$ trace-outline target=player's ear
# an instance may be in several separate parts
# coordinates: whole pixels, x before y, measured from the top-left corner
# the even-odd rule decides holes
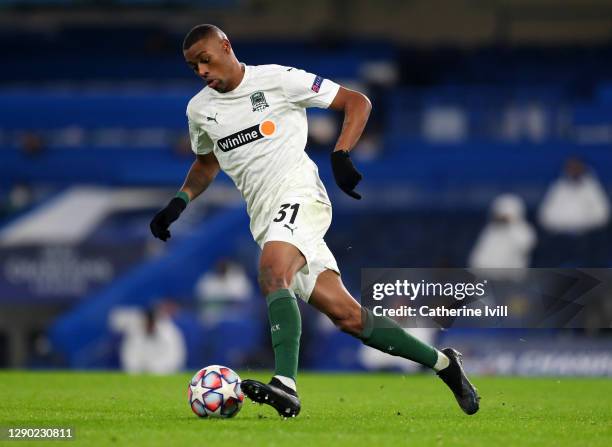
[[[222,47],[225,52],[228,53],[231,51],[231,45],[228,39],[223,39],[222,42]]]

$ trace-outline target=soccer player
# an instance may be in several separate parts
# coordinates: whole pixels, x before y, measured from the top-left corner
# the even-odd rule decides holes
[[[296,299],[297,295],[330,318],[340,329],[376,349],[414,361],[433,369],[450,389],[464,412],[473,415],[479,408],[478,393],[463,372],[461,354],[450,348],[440,351],[417,340],[388,318],[376,316],[357,302],[344,287],[335,259],[323,239],[332,219],[331,204],[315,165],[305,153],[307,134],[306,107],[330,108],[344,113],[344,123],[331,157],[332,172],[339,188],[354,199],[362,198],[354,189],[362,178],[348,155],[359,140],[369,116],[371,104],[367,97],[321,77],[295,68],[276,65],[249,66],[239,62],[226,35],[214,25],[198,25],[188,32],[183,43],[183,54],[188,64],[206,85],[187,105],[187,115],[192,148],[196,157],[179,192],[153,219],[150,226],[154,236],[164,241],[170,238],[169,228],[189,203],[205,191],[221,169],[230,176],[246,201],[252,235],[262,250],[259,266],[259,286],[267,304],[276,371],[268,384],[246,379],[242,384],[243,392],[253,401],[272,405],[282,417],[294,417],[301,411],[296,384],[301,326],[301,318]]]

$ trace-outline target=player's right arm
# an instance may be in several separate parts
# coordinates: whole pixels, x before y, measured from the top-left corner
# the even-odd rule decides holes
[[[202,155],[198,154],[188,173],[184,183],[179,192],[183,192],[186,194],[189,201],[193,200],[206,190],[218,173],[220,169],[220,167],[217,159],[213,152]]]
[[[169,229],[170,224],[176,220],[184,210],[189,202],[197,197],[206,190],[213,181],[220,169],[219,164],[214,154],[212,152],[205,154],[198,154],[189,171],[182,187],[175,197],[169,202],[167,206],[158,212],[154,217],[150,224],[150,228],[152,233],[155,237],[165,241],[171,237]]]
[[[192,98],[187,107],[187,113],[190,141],[193,152],[197,155],[180,190],[167,206],[156,214],[150,224],[151,232],[155,237],[165,241],[171,237],[169,226],[176,221],[189,202],[204,192],[212,182],[220,170],[218,161],[213,151],[214,146],[213,142],[199,123],[198,116],[198,107]]]

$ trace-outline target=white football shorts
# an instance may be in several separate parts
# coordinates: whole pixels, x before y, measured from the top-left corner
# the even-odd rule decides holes
[[[327,269],[340,273],[335,258],[324,241],[324,237],[331,223],[332,217],[332,209],[330,205],[309,197],[284,198],[276,205],[266,234],[260,246],[262,247],[267,241],[282,241],[290,243],[300,250],[306,260],[306,265],[296,273],[290,288],[301,298],[307,302],[312,294],[318,275]]]

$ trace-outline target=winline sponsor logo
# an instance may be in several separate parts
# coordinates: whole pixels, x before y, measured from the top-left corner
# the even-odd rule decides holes
[[[273,121],[267,120],[261,123],[235,133],[223,138],[219,139],[217,143],[220,150],[224,152],[228,152],[242,146],[266,137],[268,137],[274,134],[276,129],[276,125]]]

